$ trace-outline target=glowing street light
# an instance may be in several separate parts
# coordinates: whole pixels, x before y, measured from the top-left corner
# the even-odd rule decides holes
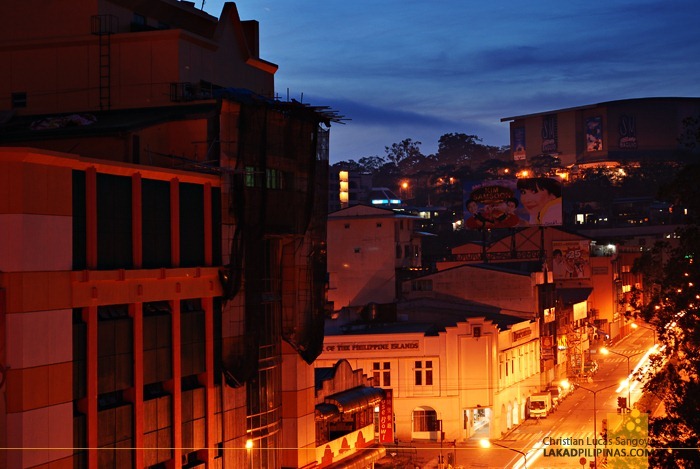
[[[627,377],[626,382],[628,394],[627,399],[627,407],[631,407],[631,396],[630,373],[630,359],[635,356],[647,352],[645,351],[638,352],[628,355],[605,348],[601,348],[600,351],[604,356],[610,353],[626,358],[627,362]]]
[[[246,440],[245,446],[249,462],[249,466],[251,469],[253,468],[252,451],[254,444],[252,439],[247,439],[249,440]]]
[[[478,442],[482,448],[490,448],[492,445],[518,453],[523,456],[524,462],[524,469],[527,469],[527,454],[524,452],[514,448],[508,447],[492,441],[488,439],[482,439]]]
[[[640,324],[634,323],[632,323],[631,326],[634,329],[641,328],[646,329],[652,331],[653,335],[653,340],[655,346],[656,344],[656,329],[652,327],[644,326]]]

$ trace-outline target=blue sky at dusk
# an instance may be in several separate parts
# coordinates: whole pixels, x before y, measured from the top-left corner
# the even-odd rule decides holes
[[[345,124],[331,126],[331,162],[385,154],[384,147],[408,138],[421,142],[423,154],[435,153],[440,135],[456,132],[480,136],[486,145],[509,145],[509,126],[500,118],[627,98],[674,96],[700,97],[700,33],[697,26],[700,15],[700,0],[604,0],[600,1],[544,0],[529,1],[497,0],[478,2],[463,0],[400,1],[396,0],[244,0],[236,2],[242,20],[254,19],[260,22],[260,57],[280,66],[275,78],[276,90],[281,99],[293,98],[314,105],[329,106],[350,120]],[[220,0],[205,0],[204,11],[218,18],[224,2]]]

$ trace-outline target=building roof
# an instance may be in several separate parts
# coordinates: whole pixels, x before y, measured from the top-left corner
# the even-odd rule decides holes
[[[483,318],[494,323],[501,330],[505,330],[517,324],[528,320],[504,313],[500,308],[493,306],[466,300],[454,299],[440,299],[427,297],[400,301],[397,305],[397,321],[377,321],[362,319],[358,312],[345,307],[340,313],[340,318],[326,320],[325,336],[388,334],[401,334],[418,333],[427,336],[435,336],[445,331],[447,327],[453,327],[460,323],[476,318]]]
[[[545,111],[529,114],[501,118],[501,122],[511,121],[521,119],[536,117],[557,113],[589,109],[602,106],[617,105],[633,102],[670,101],[700,101],[700,98],[692,97],[648,97],[644,98],[634,98],[618,100],[614,100],[579,106],[554,110]]]
[[[563,304],[567,305],[571,305],[575,304],[580,303],[587,300],[593,290],[593,287],[581,287],[577,288],[559,288],[555,291],[558,298]]]

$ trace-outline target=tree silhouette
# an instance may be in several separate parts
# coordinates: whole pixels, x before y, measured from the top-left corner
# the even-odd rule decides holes
[[[645,386],[645,390],[662,398],[665,409],[665,416],[652,419],[650,425],[650,446],[660,449],[652,452],[650,462],[655,467],[700,467],[700,412],[700,326],[698,326],[700,302],[700,271],[698,267],[700,248],[700,189],[697,182],[700,177],[700,164],[686,167],[671,184],[663,187],[660,193],[664,198],[688,209],[687,224],[675,232],[679,243],[675,246],[667,243],[657,245],[655,249],[647,252],[635,264],[633,270],[644,274],[645,293],[650,295],[650,301],[640,306],[643,317],[657,328],[657,335],[664,348],[665,365]]]

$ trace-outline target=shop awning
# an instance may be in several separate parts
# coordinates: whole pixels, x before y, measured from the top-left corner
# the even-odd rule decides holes
[[[341,413],[350,413],[357,412],[376,405],[384,398],[384,391],[380,388],[360,386],[338,393],[334,394],[325,398],[325,403],[335,405]]]
[[[326,403],[322,403],[315,406],[315,421],[323,421],[328,420],[340,415],[338,408],[334,405]]]

